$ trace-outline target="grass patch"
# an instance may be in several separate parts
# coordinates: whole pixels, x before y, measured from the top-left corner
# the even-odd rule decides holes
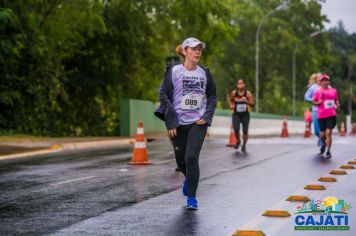
[[[50,139],[50,137],[40,136],[35,136],[19,134],[15,134],[13,135],[0,135],[0,142],[13,142],[30,141],[46,141]]]

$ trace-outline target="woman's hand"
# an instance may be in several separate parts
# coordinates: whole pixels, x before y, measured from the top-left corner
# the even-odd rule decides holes
[[[173,139],[176,135],[177,137],[177,131],[175,127],[174,129],[172,129],[168,130],[168,134],[171,139]]]
[[[234,105],[230,105],[230,110],[232,114],[234,111]]]
[[[201,125],[203,125],[207,123],[204,119],[201,119],[197,121],[196,124]]]
[[[324,101],[322,100],[317,100],[319,101],[314,101],[314,105],[319,105]]]

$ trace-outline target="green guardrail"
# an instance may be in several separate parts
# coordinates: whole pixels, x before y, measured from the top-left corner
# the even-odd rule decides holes
[[[120,108],[120,136],[132,136],[136,134],[137,127],[137,123],[142,120],[145,132],[165,132],[166,128],[164,122],[155,117],[153,113],[159,103],[154,103],[150,101],[142,100],[128,99],[124,99],[126,100],[121,101]]]
[[[278,115],[274,114],[262,113],[251,112],[251,118],[260,119],[283,119],[284,117],[284,115]],[[219,116],[231,116],[231,111],[227,109],[216,109],[214,115]],[[303,117],[297,116],[286,116],[288,120],[295,120],[300,121],[304,120]]]
[[[166,128],[164,123],[152,114],[158,105],[159,104],[150,101],[130,99],[126,99],[121,102],[120,107],[120,119],[121,123],[120,136],[134,136],[136,132],[138,122],[141,121],[144,123],[144,129],[146,133],[150,133],[165,132]],[[264,113],[259,113],[251,112],[251,118],[256,119],[283,119],[283,115],[268,114]],[[216,109],[215,116],[222,116],[231,117],[231,112],[227,109]],[[296,120],[300,121],[303,120],[303,117],[299,117],[287,116],[288,120]]]

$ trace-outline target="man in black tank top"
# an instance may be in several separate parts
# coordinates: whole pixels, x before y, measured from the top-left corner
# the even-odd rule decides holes
[[[240,138],[240,124],[242,124],[243,136],[243,142],[242,146],[241,151],[246,152],[246,145],[248,138],[248,130],[250,118],[250,110],[254,105],[254,101],[252,93],[246,90],[244,81],[241,79],[239,79],[237,85],[237,89],[233,90],[230,95],[229,101],[230,105],[230,108],[233,113],[232,117],[232,121],[234,129],[235,136],[237,140],[236,144],[235,149],[238,149],[241,143]]]

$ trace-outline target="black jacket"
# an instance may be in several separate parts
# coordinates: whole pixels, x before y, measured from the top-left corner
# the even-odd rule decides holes
[[[173,129],[179,126],[178,117],[176,112],[172,104],[173,102],[173,93],[174,89],[172,79],[172,69],[175,65],[171,65],[166,68],[164,81],[162,83],[160,89],[160,94],[159,98],[160,104],[158,108],[156,109],[154,113],[157,117],[165,122],[167,129]],[[212,121],[216,106],[217,101],[216,94],[216,87],[209,69],[201,66],[205,72],[207,77],[206,95],[207,97],[206,111],[201,118],[205,120],[210,127]]]

